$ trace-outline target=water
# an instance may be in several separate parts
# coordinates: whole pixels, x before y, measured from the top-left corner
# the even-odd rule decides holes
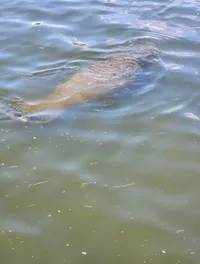
[[[48,124],[25,124],[0,115],[0,191],[1,195],[0,238],[0,258],[2,263],[21,263],[120,263],[189,264],[200,263],[200,212],[199,208],[200,162],[200,109],[199,70],[200,48],[200,2],[196,0],[156,1],[71,1],[1,1],[0,34],[1,45],[0,60],[0,98],[18,97],[32,101],[44,98],[51,93],[56,86],[89,62],[94,62],[116,50],[139,41],[150,41],[155,44],[160,52],[160,58],[144,69],[133,83],[126,89],[99,101],[71,107],[57,120]]]

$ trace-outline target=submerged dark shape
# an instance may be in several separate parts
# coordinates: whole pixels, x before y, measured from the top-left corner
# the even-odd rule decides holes
[[[89,66],[85,67],[73,75],[67,80],[56,88],[46,99],[38,103],[32,104],[22,101],[17,103],[13,102],[0,102],[0,113],[4,113],[11,118],[21,120],[19,121],[34,123],[46,123],[55,119],[66,108],[71,105],[83,103],[89,100],[95,100],[105,93],[110,92],[117,87],[121,87],[122,89],[127,82],[134,80],[137,72],[140,69],[142,62],[153,56],[153,57],[158,55],[158,51],[154,48],[143,45],[140,45],[128,48],[101,60]]]

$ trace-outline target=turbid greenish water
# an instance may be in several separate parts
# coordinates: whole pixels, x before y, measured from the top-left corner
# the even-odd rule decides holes
[[[70,107],[53,122],[46,124],[30,124],[22,123],[18,120],[12,120],[2,114],[0,118],[0,261],[7,264],[47,263],[94,264],[148,263],[159,264],[200,264],[200,211],[199,207],[200,195],[200,76],[199,72],[200,50],[200,2],[196,0],[156,1],[94,1],[31,1],[1,1],[0,15],[0,99],[23,99],[29,101],[41,100],[50,94],[56,86],[90,63],[95,63],[110,54],[139,42],[148,45],[152,42],[160,52],[159,57],[143,66],[133,81],[129,82],[123,90],[116,90],[114,94],[98,100]]]

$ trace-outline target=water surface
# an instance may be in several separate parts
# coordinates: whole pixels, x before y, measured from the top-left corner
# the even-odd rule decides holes
[[[200,2],[196,0],[156,1],[124,1],[120,0],[94,1],[33,1],[1,1],[0,34],[1,46],[0,51],[0,98],[11,99],[17,97],[32,101],[44,98],[60,83],[65,80],[82,67],[129,45],[134,45],[135,41],[151,42],[155,44],[160,53],[159,59],[143,69],[133,83],[129,84],[127,88],[101,100],[69,108],[54,122],[42,125],[25,124],[0,115],[0,191],[1,195],[0,238],[0,258],[2,263],[16,264],[35,263],[109,263],[200,264],[200,224],[199,195],[200,175],[200,92],[199,88],[200,32]]]

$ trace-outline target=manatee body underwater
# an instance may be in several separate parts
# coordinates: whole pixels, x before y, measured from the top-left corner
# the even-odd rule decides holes
[[[17,119],[23,122],[38,123],[46,123],[55,119],[68,107],[75,104],[80,104],[89,100],[93,100],[97,99],[105,93],[109,93],[116,88],[123,89],[126,83],[135,79],[137,72],[141,69],[143,62],[152,57],[158,56],[158,50],[147,45],[143,45],[136,47],[130,47],[112,55],[100,60],[94,64],[84,67],[78,72],[74,74],[67,80],[60,85],[45,99],[36,103],[30,103],[22,101],[17,102],[0,99],[0,113],[4,114],[13,119]]]

